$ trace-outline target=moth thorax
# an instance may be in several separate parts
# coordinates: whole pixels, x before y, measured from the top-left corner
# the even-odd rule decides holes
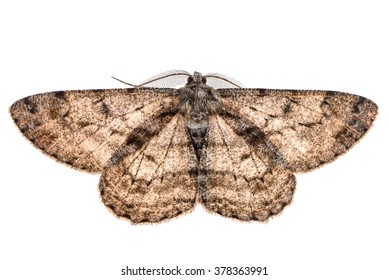
[[[208,117],[213,114],[218,113],[220,106],[219,96],[217,91],[210,87],[205,84],[191,84],[193,85],[188,85],[183,88],[179,89],[178,94],[180,101],[180,111],[186,118],[187,122],[208,122]]]
[[[197,95],[196,98],[201,99],[207,99],[207,98],[209,94],[207,91],[201,88],[194,93]]]
[[[189,118],[194,122],[201,122],[206,119],[207,119],[208,115],[208,113],[204,112],[202,112],[197,110],[195,111],[191,111],[189,115]]]

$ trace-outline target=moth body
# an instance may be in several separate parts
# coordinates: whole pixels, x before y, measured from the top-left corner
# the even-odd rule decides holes
[[[200,159],[202,149],[204,145],[209,125],[209,117],[219,112],[220,108],[220,104],[219,95],[216,89],[207,85],[206,82],[206,78],[196,71],[192,76],[189,76],[187,83],[184,87],[179,89],[177,94],[180,101],[180,112],[184,115],[185,119],[186,128],[190,137],[191,142],[196,153],[197,159]]]

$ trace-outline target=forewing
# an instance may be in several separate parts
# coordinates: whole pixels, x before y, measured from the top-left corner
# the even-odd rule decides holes
[[[204,151],[200,160],[199,179],[199,189],[201,201],[207,210],[229,217],[247,221],[252,220],[266,221],[271,216],[281,212],[284,207],[291,202],[295,187],[295,177],[290,171],[273,163],[267,154],[253,149],[241,136],[237,135],[234,131],[221,116],[216,115],[210,118],[207,140],[207,147]]]
[[[129,134],[141,124],[160,115],[172,106],[174,89],[152,89],[144,88],[134,89],[129,89],[85,90],[63,91],[53,92],[35,95],[24,98],[14,103],[10,109],[12,117],[22,133],[38,148],[45,153],[61,162],[76,168],[90,172],[101,172],[111,157],[127,138]]]
[[[306,172],[323,164],[332,161],[352,147],[370,128],[378,112],[377,105],[369,99],[359,96],[346,93],[329,91],[289,90],[245,89],[219,89],[223,109],[221,113],[237,134],[242,136],[252,146],[260,150],[269,149],[274,161],[294,172]]]
[[[192,146],[189,142],[182,114],[176,114],[167,121],[155,122],[143,127],[144,135],[153,135],[147,142],[138,134],[130,135],[120,154],[120,160],[112,162],[111,166],[105,170],[101,177],[99,187],[103,201],[117,216],[126,218],[134,223],[155,222],[174,217],[190,210],[195,206],[197,191],[196,180],[197,176],[196,157]]]

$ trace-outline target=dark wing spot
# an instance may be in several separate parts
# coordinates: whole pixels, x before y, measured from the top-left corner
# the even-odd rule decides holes
[[[127,137],[126,145],[134,145],[137,150],[145,144],[145,140],[147,140],[149,139],[158,133],[159,132],[155,130],[151,130],[146,127],[139,127],[135,129],[134,130],[128,138]]]
[[[355,141],[357,139],[349,129],[345,128],[341,130],[335,135],[335,138],[336,140],[347,148],[349,148]]]
[[[356,117],[352,117],[348,122],[348,124],[360,132],[364,133],[369,129],[369,125],[363,122],[359,119]]]
[[[314,125],[319,124],[314,122],[310,122],[308,123],[298,123],[298,125],[303,126],[308,128],[312,128]]]
[[[30,99],[30,97],[28,97],[23,99],[22,100],[24,104],[25,104],[26,108],[31,114],[35,114],[38,110],[36,106],[36,104],[33,104]]]
[[[23,134],[25,134],[29,131],[29,127],[27,126],[23,127],[21,127],[20,130]]]
[[[291,102],[289,99],[285,104],[283,108],[283,113],[286,114],[291,111]]]
[[[266,138],[265,134],[256,127],[252,126],[253,127],[247,127],[243,130],[242,130],[241,134],[246,140],[250,145],[255,146],[259,142],[263,142],[265,139]]]
[[[240,159],[242,160],[240,161],[243,161],[249,158],[250,158],[250,154],[243,154]]]
[[[130,93],[134,92],[135,88],[126,88],[126,92],[129,93]]]
[[[338,93],[335,91],[326,91],[326,95],[329,96],[334,96]]]
[[[154,163],[156,163],[156,161],[154,157],[150,155],[146,154],[145,155],[145,159],[146,159]]]
[[[65,91],[57,91],[53,92],[55,98],[61,99],[65,99]]]
[[[82,121],[78,122],[77,121],[77,125],[79,129],[81,129],[92,124],[93,123]]]
[[[267,89],[263,88],[259,88],[261,89],[257,89],[257,92],[264,94],[265,94]]]
[[[354,103],[353,109],[353,113],[358,114],[360,113],[360,105],[362,105],[366,100],[366,99],[360,96],[355,104]]]
[[[105,115],[109,115],[110,114],[110,110],[108,106],[105,102],[100,103],[102,104],[101,112]]]

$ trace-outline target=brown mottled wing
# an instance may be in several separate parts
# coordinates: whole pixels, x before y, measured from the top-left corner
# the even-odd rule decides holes
[[[101,172],[111,157],[126,140],[128,135],[141,124],[158,117],[171,106],[173,89],[155,89],[151,90],[146,88],[136,89],[84,90],[62,91],[39,94],[24,98],[14,103],[10,109],[11,116],[21,131],[34,145],[45,153],[61,162],[76,168],[90,172]]]
[[[220,89],[223,110],[221,114],[236,133],[245,139],[248,144],[262,152],[267,152],[274,162],[294,172],[305,172],[324,164],[332,161],[352,147],[370,128],[378,112],[377,104],[366,98],[346,93],[327,91],[293,90],[243,89]]]
[[[142,138],[136,137],[137,133],[130,135],[120,153],[119,160],[112,162],[110,167],[105,169],[101,177],[99,187],[103,201],[117,216],[126,218],[134,223],[155,222],[174,217],[192,209],[195,205],[197,193],[197,176],[196,157],[192,146],[189,141],[185,127],[184,118],[181,114],[172,114],[163,122],[155,122],[142,128],[144,134],[153,135],[148,142],[143,142]]]
[[[210,118],[207,140],[207,147],[204,151],[200,160],[199,179],[199,190],[201,202],[208,210],[225,216],[242,220],[256,220],[265,221],[272,215],[280,213],[285,206],[291,202],[296,183],[294,175],[288,170],[274,163],[266,152],[256,150],[233,130],[232,123],[228,124],[222,116],[216,115]]]

